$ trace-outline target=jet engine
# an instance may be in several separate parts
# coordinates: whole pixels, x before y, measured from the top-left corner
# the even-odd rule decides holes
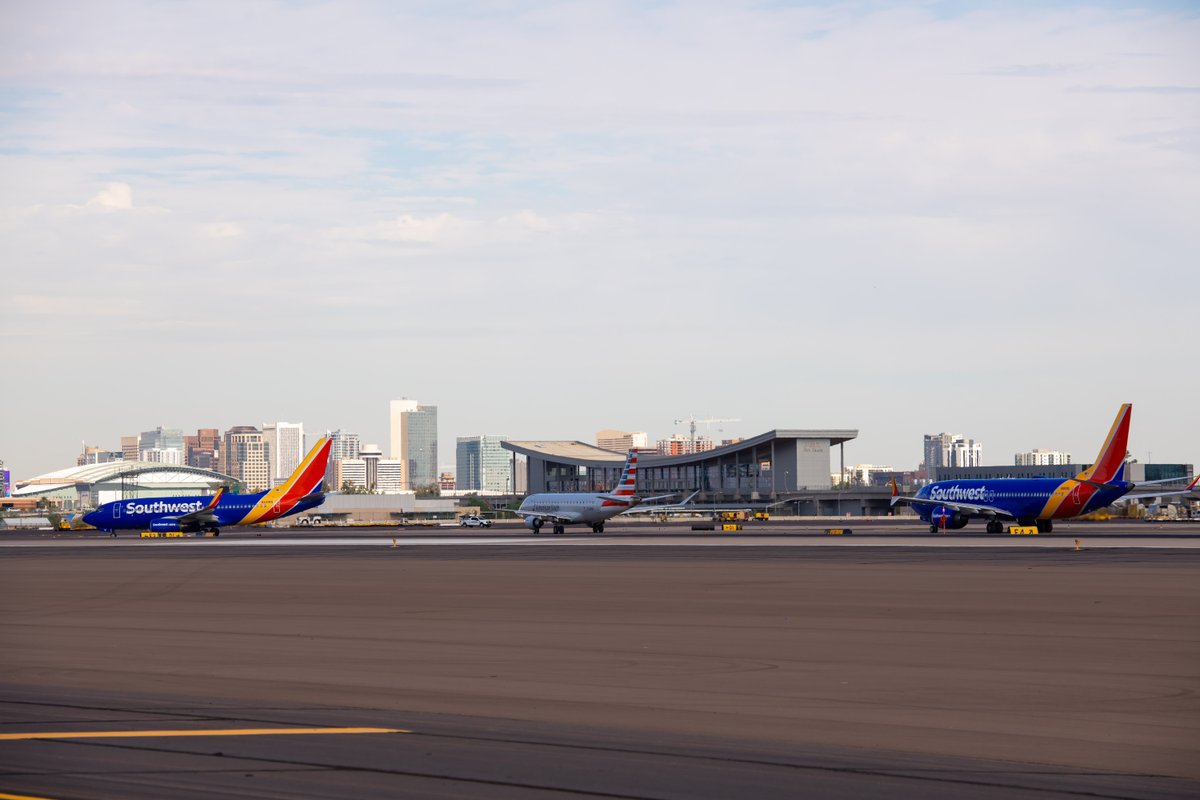
[[[944,506],[935,506],[932,511],[930,520],[933,525],[940,529],[960,529],[966,526],[969,520],[967,516]]]
[[[524,525],[526,527],[536,531],[539,530],[543,523],[543,521],[539,518],[530,516],[525,518]]]

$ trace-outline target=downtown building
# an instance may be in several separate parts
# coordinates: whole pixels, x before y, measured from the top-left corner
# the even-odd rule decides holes
[[[124,461],[124,451],[112,451],[97,447],[92,447],[85,445],[83,451],[77,458],[76,465],[81,466],[109,463],[116,461]]]
[[[225,432],[220,454],[221,472],[232,477],[244,485],[247,491],[256,492],[271,488],[271,473],[268,446],[263,437],[263,432],[252,426],[235,426]]]
[[[924,436],[923,446],[924,456],[923,464],[930,480],[938,480],[938,469],[952,467],[977,467],[983,464],[982,444],[960,434],[941,433]]]
[[[1021,466],[1062,465],[1072,463],[1071,454],[1059,451],[1046,449],[1032,449],[1034,450],[1014,454],[1014,465]]]
[[[137,437],[136,453],[133,460],[137,460],[180,465],[184,463],[184,437],[181,429],[167,429],[160,426],[154,430],[140,433]],[[126,450],[126,437],[122,437],[122,451]],[[178,455],[166,454],[162,451],[177,451]],[[124,459],[129,460],[127,454]]]
[[[693,439],[686,435],[677,433],[666,439],[661,439],[656,442],[655,449],[656,454],[662,456],[671,456],[690,455],[707,452],[715,449],[716,445],[710,437],[702,435]]]
[[[437,406],[424,404],[405,398],[390,401],[390,457],[403,463],[403,488],[407,491],[414,491],[418,488],[436,486],[438,482],[438,447]]]
[[[185,465],[207,470],[217,470],[220,466],[220,446],[221,438],[220,431],[215,428],[200,428],[195,435],[184,435]]]
[[[514,490],[512,465],[509,453],[502,445],[503,436],[482,435],[470,437],[458,437],[456,441],[456,470],[455,491],[470,491],[491,494],[512,494]]]
[[[263,423],[263,439],[266,444],[270,465],[272,485],[276,485],[285,481],[301,463],[305,454],[305,439],[303,423],[279,422]]]
[[[338,429],[331,431],[327,431],[325,435],[330,441],[330,453],[326,468],[325,483],[330,491],[340,491],[342,483],[338,473],[338,462],[347,459],[358,459],[361,448],[361,443],[359,434]]]
[[[375,443],[360,448],[357,457],[339,459],[335,462],[336,476],[336,489],[340,491],[356,488],[368,493],[385,494],[398,494],[404,492],[402,485],[402,461],[395,459],[383,459],[381,450]]]
[[[649,447],[649,438],[647,432],[633,432],[608,429],[596,432],[595,443],[597,447],[616,452],[625,453],[630,449],[636,448],[641,449]]]

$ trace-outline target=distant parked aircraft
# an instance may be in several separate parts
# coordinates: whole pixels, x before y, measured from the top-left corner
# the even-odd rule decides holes
[[[1155,497],[1185,494],[1195,489],[1200,478],[1193,479],[1187,488],[1132,495],[1127,494],[1138,486],[1175,481],[1179,479],[1133,483],[1124,479],[1128,437],[1132,404],[1123,404],[1093,465],[1073,478],[1064,480],[1047,478],[938,481],[922,487],[914,497],[900,497],[894,477],[892,481],[892,506],[902,503],[914,506],[921,519],[930,524],[930,531],[963,528],[971,518],[986,518],[988,533],[1003,532],[1003,520],[1017,520],[1021,526],[1036,526],[1039,532],[1051,532],[1054,519],[1072,518],[1100,509],[1123,497]]]
[[[320,505],[325,500],[321,488],[330,451],[330,439],[322,438],[313,447],[303,461],[284,483],[272,489],[254,494],[230,494],[221,489],[214,496],[164,497],[141,498],[106,503],[84,516],[82,521],[102,531],[111,533],[123,529],[136,529],[160,532],[196,532],[205,531],[218,535],[221,526],[246,525],[268,521],[305,511]]]

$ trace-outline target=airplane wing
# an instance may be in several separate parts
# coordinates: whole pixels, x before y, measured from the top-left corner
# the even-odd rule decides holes
[[[915,505],[940,506],[971,515],[983,517],[996,518],[1015,519],[1011,512],[995,506],[913,497],[899,496],[897,483],[893,477],[891,482],[892,492],[891,503],[893,507],[899,503]]]
[[[1184,495],[1194,493],[1198,491],[1197,486],[1200,482],[1200,476],[1195,476],[1188,485],[1188,486],[1182,489],[1164,490],[1134,494],[1126,494],[1121,499],[1130,499]],[[1145,482],[1137,484],[1138,488],[1153,483],[1165,483],[1182,479],[1167,479],[1165,480]]]
[[[197,511],[192,512],[183,515],[178,518],[179,524],[183,526],[194,524],[210,524],[219,522],[214,511],[225,490],[222,486],[207,506]]]
[[[651,505],[641,505],[622,512],[622,516],[645,514],[680,512],[695,512],[700,511],[692,505],[692,501],[701,492],[697,490],[680,503]],[[646,498],[647,500],[660,499],[675,495],[665,495],[654,498]]]
[[[525,511],[519,510],[513,510],[513,513],[525,519],[535,518],[550,522],[553,524],[571,524],[577,521],[577,515],[571,514],[557,514],[546,512]]]
[[[995,506],[939,500],[932,500],[925,498],[894,496],[891,501],[893,506],[899,503],[906,503],[912,505],[940,506],[976,516],[997,518],[1016,519],[1009,511]]]

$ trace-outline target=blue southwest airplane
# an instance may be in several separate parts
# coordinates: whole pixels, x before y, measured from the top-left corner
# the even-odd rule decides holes
[[[921,519],[930,524],[930,532],[962,528],[974,517],[987,519],[987,533],[1003,533],[1003,520],[1015,520],[1022,526],[1036,526],[1040,533],[1051,532],[1054,519],[1071,518],[1100,509],[1123,497],[1155,497],[1186,494],[1196,489],[1200,477],[1195,479],[1184,489],[1128,495],[1137,486],[1181,480],[1177,478],[1138,484],[1125,480],[1125,463],[1132,405],[1123,403],[1094,464],[1071,479],[1044,478],[940,481],[923,486],[913,498],[900,496],[894,478],[892,482],[892,505],[903,503],[912,505]]]
[[[194,496],[143,498],[110,502],[83,516],[83,521],[101,531],[114,534],[119,529],[136,529],[160,532],[195,532],[206,531],[218,536],[221,526],[246,525],[270,521],[319,506],[325,497],[321,490],[330,451],[330,439],[322,438],[313,447],[302,462],[285,482],[269,490],[252,494],[231,494],[222,489],[213,496]]]

